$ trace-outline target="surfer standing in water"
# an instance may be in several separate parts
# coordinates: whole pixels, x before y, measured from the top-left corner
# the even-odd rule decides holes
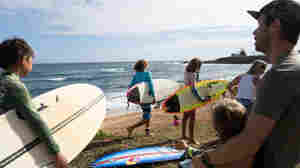
[[[265,71],[267,65],[264,61],[260,60],[255,60],[254,62],[248,71],[248,72],[241,74],[236,77],[230,82],[228,86],[228,90],[232,93],[233,93],[233,87],[237,86],[238,88],[236,99],[245,106],[248,112],[249,112],[254,102],[256,95],[256,91],[260,84],[260,77]]]
[[[200,97],[195,87],[196,82],[199,80],[199,74],[202,63],[199,58],[193,58],[192,61],[191,59],[185,69],[184,76],[184,84],[187,86],[191,86],[192,92],[195,97],[201,101],[203,101],[203,98]],[[196,114],[196,110],[195,109],[187,112],[184,112],[182,122],[182,139],[184,139],[188,140],[192,143],[196,144],[200,144],[194,139],[194,130]],[[188,120],[189,120],[189,129],[188,127],[189,133],[189,137],[186,136],[186,128]]]
[[[156,101],[155,100],[155,95],[152,78],[151,72],[148,72],[144,70],[148,67],[148,63],[147,61],[142,59],[143,60],[138,60],[134,66],[134,69],[136,72],[131,81],[129,85],[129,89],[130,88],[136,84],[138,83],[145,82],[148,84],[149,90],[149,95],[153,96],[154,98],[153,102],[152,103],[153,105]],[[152,111],[151,104],[142,104],[140,105],[143,112],[142,120],[131,126],[127,128],[128,134],[130,137],[134,129],[143,125],[147,126],[146,127],[145,130],[145,134],[148,136],[150,136],[150,129],[151,111]]]
[[[39,114],[33,104],[31,96],[28,90],[20,78],[27,76],[32,70],[32,60],[34,56],[33,50],[25,40],[18,38],[14,38],[3,41],[0,45],[0,53],[2,54],[3,58],[0,63],[0,67],[4,69],[4,72],[0,76],[0,115],[12,109],[16,109],[17,116],[21,119],[25,120],[32,129],[40,138],[44,139],[47,145],[49,153],[53,156],[56,162],[56,168],[66,168],[68,167],[66,158],[60,153],[59,147],[51,136],[50,131],[46,124],[42,120]]]

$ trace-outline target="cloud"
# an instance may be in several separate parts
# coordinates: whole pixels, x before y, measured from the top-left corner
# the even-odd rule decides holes
[[[253,37],[251,34],[251,29],[244,27],[233,29],[229,26],[215,26],[210,29],[206,27],[201,29],[186,28],[178,31],[143,33],[120,34],[114,38],[104,40],[104,45],[99,45],[94,53],[101,53],[101,55],[110,55],[109,59],[111,60],[115,59],[126,60],[134,60],[137,58],[141,58],[159,60],[164,60],[185,59],[186,56],[205,56],[203,60],[213,59],[214,58],[224,56],[228,56],[233,52],[237,52],[240,48],[244,48],[248,52],[254,51],[254,42]],[[111,48],[106,48],[105,44],[109,44]],[[112,41],[119,42],[115,45],[113,45]]]
[[[253,50],[253,43],[251,35],[257,22],[247,14],[245,10],[254,9],[256,10],[271,0],[254,0],[250,1],[230,0],[225,1],[215,0],[206,1],[192,0],[39,0],[0,0],[0,18],[2,25],[1,39],[5,35],[26,35],[26,39],[32,42],[39,52],[48,55],[52,59],[58,59],[62,61],[72,59],[80,60],[81,58],[92,60],[97,59],[100,61],[105,60],[134,60],[141,57],[157,59],[179,59],[188,55],[197,55],[202,54],[209,58],[227,55],[238,48],[243,48]],[[54,58],[53,55],[58,56]]]
[[[171,43],[176,44],[173,42],[185,40],[183,41],[212,40],[229,39],[233,41],[248,38],[252,38],[251,34],[253,29],[249,26],[243,26],[232,28],[232,26],[201,26],[197,27],[183,28],[182,29],[167,31],[160,32],[140,33],[119,33],[115,38],[115,40],[132,41],[138,43],[138,41],[141,45],[150,44],[160,45],[164,43]]]
[[[249,38],[239,39],[233,39],[235,40],[227,39],[220,39],[202,40],[177,40],[176,43],[176,47],[179,48],[200,48],[198,49],[205,48],[211,48],[209,49],[217,48],[221,48],[225,46],[228,48],[244,48],[249,46],[249,42],[250,44],[252,40],[249,36]],[[174,47],[172,44],[170,47]]]
[[[250,1],[230,0],[226,1],[212,0],[208,1],[188,0],[153,0],[149,1],[133,0],[70,0],[66,1],[56,0],[45,0],[41,1],[35,0],[25,0],[21,1],[15,0],[1,0],[0,4],[0,8],[13,10],[27,12],[31,10],[44,15],[40,16],[35,15],[32,20],[35,20],[41,29],[41,33],[61,34],[70,35],[102,35],[108,33],[133,32],[155,32],[168,31],[189,25],[193,26],[206,25],[230,25],[234,26],[241,25],[248,25],[255,24],[255,21],[246,14],[246,10],[251,9],[258,9],[265,1],[254,0]],[[64,29],[57,29],[61,27]]]
[[[27,8],[42,9],[52,9],[63,8],[82,7],[99,7],[103,4],[101,0],[70,0],[66,1],[56,0],[45,0],[41,1],[35,0],[21,0],[23,1],[15,0],[1,0],[0,4],[0,8],[17,9]]]
[[[9,17],[13,20],[26,20],[27,24],[23,24],[22,27],[34,27],[36,32],[41,34],[54,32],[58,33],[66,33],[75,32],[79,34],[85,34],[84,31],[77,31],[78,27],[82,27],[90,24],[82,21],[93,16],[93,11],[101,9],[102,5],[102,2],[98,0],[70,0],[66,1],[54,0],[48,0],[40,1],[32,0],[14,1],[2,0],[0,3],[0,17]]]

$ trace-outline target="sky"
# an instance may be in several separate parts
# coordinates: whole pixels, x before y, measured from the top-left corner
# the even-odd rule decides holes
[[[23,38],[30,43],[36,54],[35,63],[81,62],[136,61],[137,59],[177,61],[188,60],[194,57],[198,57],[203,60],[209,60],[231,55],[229,54],[238,52],[242,47],[249,54],[255,54],[253,32],[257,25],[256,21],[245,11],[250,10],[258,10],[271,0],[210,0],[206,1],[198,0],[0,0],[0,21],[1,25],[0,40],[2,41],[8,38],[17,37]]]

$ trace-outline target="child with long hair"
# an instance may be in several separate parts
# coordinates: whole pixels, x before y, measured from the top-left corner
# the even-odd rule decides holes
[[[129,85],[129,89],[130,88],[136,84],[138,83],[145,82],[148,84],[149,90],[149,95],[153,96],[154,97],[154,101],[151,103],[154,104],[155,102],[155,95],[152,78],[151,72],[146,71],[144,70],[148,67],[148,63],[146,60],[142,59],[137,61],[134,66],[134,69],[136,72],[131,81]],[[145,129],[145,133],[147,136],[151,135],[150,132],[150,125],[151,113],[152,109],[151,108],[151,104],[140,104],[141,108],[143,112],[142,120],[127,128],[128,134],[130,137],[134,129],[143,125],[147,126],[146,127]]]
[[[191,86],[192,92],[195,97],[201,101],[202,101],[202,99],[195,88],[195,84],[198,80],[199,76],[197,75],[199,74],[202,63],[199,58],[193,58],[192,61],[191,59],[185,69],[184,76],[184,84],[187,86]],[[198,144],[198,143],[194,138],[194,129],[196,113],[196,110],[190,110],[192,111],[184,112],[182,122],[182,139],[184,139],[188,140],[192,143]],[[187,123],[189,120],[189,129],[188,127],[189,133],[189,137],[186,136],[186,129]]]

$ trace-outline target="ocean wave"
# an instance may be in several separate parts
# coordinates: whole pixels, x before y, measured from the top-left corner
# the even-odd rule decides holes
[[[66,77],[56,77],[52,78],[32,78],[22,79],[27,82],[40,81],[63,81],[67,79]]]
[[[99,70],[102,72],[117,72],[115,73],[124,72],[128,72],[124,70],[126,69],[122,68],[103,68]]]
[[[63,81],[67,79],[66,77],[59,77],[55,78],[51,78],[47,80],[54,81]]]
[[[107,106],[110,111],[136,111],[134,105],[130,105],[131,110],[127,110],[127,106],[126,91],[134,73],[131,65],[135,63],[119,62],[117,63],[106,63],[88,64],[84,63],[80,64],[51,64],[36,66],[34,72],[30,73],[26,78],[22,78],[26,84],[33,96],[38,95],[59,87],[75,83],[87,83],[92,84],[102,89],[107,99]],[[242,72],[245,72],[249,69],[250,65],[240,65],[204,64],[201,68],[200,79],[223,79],[230,80],[234,77]],[[171,61],[159,62],[151,62],[149,69],[152,73],[153,78],[164,78],[173,80],[183,84],[184,72],[184,64],[180,61]],[[114,110],[119,108],[122,110]]]
[[[165,62],[162,64],[167,64],[180,65],[184,65],[184,62]]]

